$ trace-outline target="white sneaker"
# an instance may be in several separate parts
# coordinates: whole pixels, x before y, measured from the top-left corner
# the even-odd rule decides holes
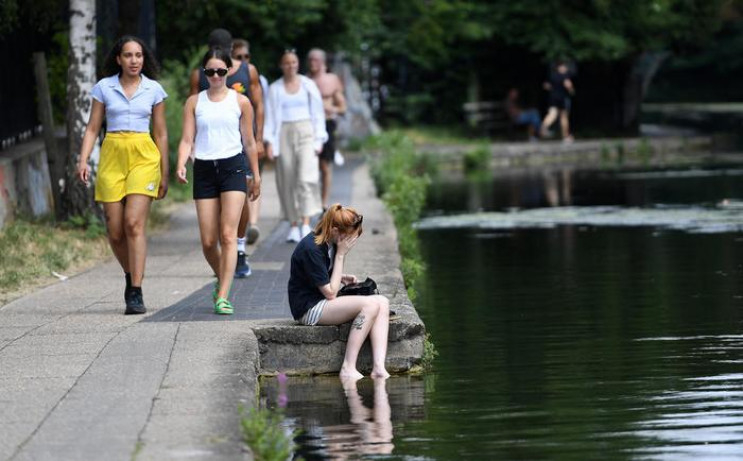
[[[343,156],[340,151],[336,150],[334,153],[334,162],[336,166],[343,166],[345,162],[345,160]]]
[[[304,224],[301,228],[301,237],[303,238],[311,232],[311,229],[309,225]]]
[[[291,242],[298,243],[301,239],[300,235],[300,231],[299,227],[295,226],[292,226],[287,236],[287,242]]]

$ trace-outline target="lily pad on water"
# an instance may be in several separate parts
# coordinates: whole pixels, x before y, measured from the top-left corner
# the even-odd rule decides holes
[[[415,226],[421,230],[449,228],[473,228],[494,230],[528,228],[551,228],[562,225],[615,226],[643,226],[665,228],[697,233],[743,232],[743,208],[735,206],[725,206],[721,205],[715,208],[689,207],[632,208],[609,206],[585,207],[565,207],[543,208],[502,212],[489,212],[433,217],[424,219]]]

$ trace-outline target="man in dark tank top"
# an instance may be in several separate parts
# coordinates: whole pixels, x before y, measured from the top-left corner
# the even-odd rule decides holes
[[[249,94],[251,101],[257,101],[253,103],[256,116],[254,128],[256,135],[256,143],[260,144],[258,152],[259,166],[261,172],[265,154],[265,147],[263,139],[264,105],[263,100],[264,94],[257,68],[250,61],[250,46],[246,39],[234,39],[232,45],[232,58],[235,63],[239,62],[248,69],[250,81]],[[260,233],[257,224],[260,210],[261,198],[252,201],[246,200],[246,205],[243,209],[238,228],[238,263],[236,269],[236,277],[244,277],[250,272],[245,255],[246,244],[253,244],[258,240]],[[240,261],[246,261],[243,266]]]

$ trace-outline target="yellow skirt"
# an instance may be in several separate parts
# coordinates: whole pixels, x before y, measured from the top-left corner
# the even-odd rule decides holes
[[[161,177],[161,155],[149,133],[135,132],[113,132],[106,134],[101,149],[95,189],[95,200],[102,202],[116,202],[131,194],[139,194],[157,198]]]

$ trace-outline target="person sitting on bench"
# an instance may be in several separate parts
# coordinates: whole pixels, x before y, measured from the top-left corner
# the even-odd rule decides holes
[[[541,125],[541,119],[538,110],[533,108],[523,108],[520,103],[519,98],[519,90],[515,88],[510,88],[505,101],[505,109],[511,120],[514,125],[521,126],[526,125],[528,130],[529,140],[536,141]]]

